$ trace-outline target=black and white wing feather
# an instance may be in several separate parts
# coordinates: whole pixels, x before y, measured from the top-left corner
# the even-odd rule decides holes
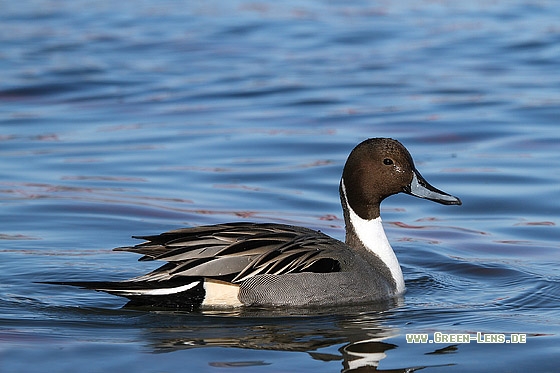
[[[276,224],[231,223],[227,224],[180,229],[153,236],[134,237],[146,240],[146,242],[132,247],[118,248],[114,250],[138,253],[143,255],[139,260],[156,260],[167,261],[165,265],[145,275],[129,280],[133,282],[156,281],[166,281],[183,277],[203,277],[235,283],[240,283],[258,274],[269,274],[278,275],[302,272],[335,272],[340,270],[340,263],[333,256],[333,248],[341,242],[319,232],[305,228]]]

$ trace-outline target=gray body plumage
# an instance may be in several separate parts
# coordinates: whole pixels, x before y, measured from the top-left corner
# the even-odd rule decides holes
[[[148,241],[136,246],[115,249],[145,255],[139,260],[163,260],[169,262],[151,273],[126,281],[130,283],[151,283],[182,279],[186,282],[192,277],[202,276],[239,285],[239,300],[246,305],[316,305],[373,301],[391,298],[394,285],[389,272],[378,258],[364,249],[362,253],[370,256],[363,259],[342,242],[317,231],[306,228],[277,224],[231,223],[209,226],[181,229],[154,236],[140,237]]]

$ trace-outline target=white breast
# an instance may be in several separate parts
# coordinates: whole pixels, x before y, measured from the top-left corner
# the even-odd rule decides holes
[[[349,211],[350,221],[358,237],[368,250],[369,250],[379,257],[388,267],[396,284],[396,294],[404,293],[405,286],[401,268],[394,252],[386,236],[382,223],[381,216],[370,220],[362,219],[353,211],[348,202],[345,189],[344,182],[342,182],[342,187],[347,206]]]

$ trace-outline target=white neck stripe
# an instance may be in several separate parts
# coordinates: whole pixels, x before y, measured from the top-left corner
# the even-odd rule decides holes
[[[396,256],[387,238],[383,228],[381,217],[379,217],[369,220],[364,219],[358,216],[351,207],[348,202],[344,180],[341,181],[342,189],[347,208],[349,213],[350,223],[352,225],[357,236],[367,249],[379,257],[389,269],[396,285],[396,293],[399,294],[405,291],[405,286],[401,268],[399,264]]]

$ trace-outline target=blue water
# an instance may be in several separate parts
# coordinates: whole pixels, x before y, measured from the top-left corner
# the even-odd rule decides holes
[[[282,2],[170,2],[56,1],[2,2],[0,24],[0,372],[225,372],[303,372],[376,371],[469,372],[476,371],[555,372],[560,362],[560,233],[558,229],[560,169],[558,121],[560,117],[560,5],[551,1],[498,1],[451,2],[429,1],[367,2],[286,1]],[[444,206],[402,195],[389,198],[381,207],[385,228],[403,269],[408,291],[404,299],[387,310],[369,306],[313,310],[245,310],[190,313],[122,310],[125,300],[105,294],[35,283],[52,280],[118,280],[147,272],[154,264],[138,263],[134,254],[111,252],[111,248],[135,243],[129,236],[153,234],[180,227],[234,221],[272,221],[311,227],[343,239],[344,231],[337,190],[342,167],[351,148],[367,137],[397,137],[410,150],[421,173],[435,186],[461,198],[464,206]],[[407,333],[466,333],[525,334],[527,343],[407,343]]]

